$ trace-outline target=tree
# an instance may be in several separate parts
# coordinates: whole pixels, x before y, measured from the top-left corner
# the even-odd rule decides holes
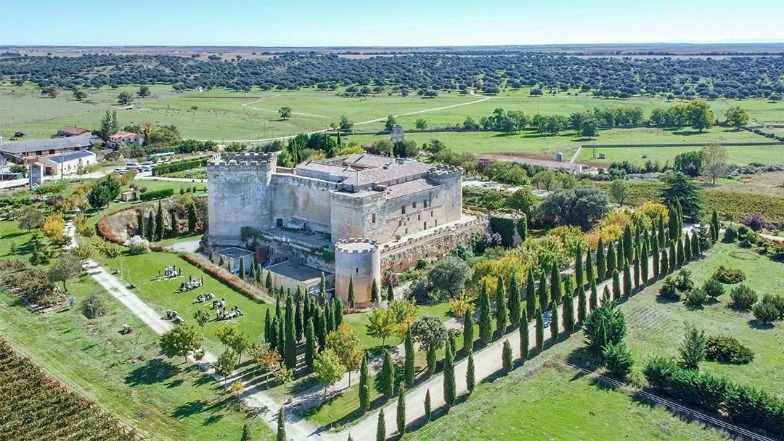
[[[242,353],[246,351],[251,345],[249,337],[239,329],[239,327],[235,325],[228,325],[220,328],[216,331],[216,336],[222,344],[233,350],[232,351],[238,356],[238,363],[240,362]]]
[[[541,309],[537,309],[536,315],[535,334],[537,351],[540,352],[543,350],[544,338],[544,324],[543,317]]]
[[[405,396],[404,392],[402,389],[398,395],[397,407],[396,412],[396,421],[398,433],[401,438],[405,433],[406,423],[406,419]]]
[[[551,310],[550,332],[551,338],[553,342],[557,341],[558,339],[560,328],[559,318],[560,312],[557,304],[551,302],[550,312]]]
[[[236,353],[230,349],[226,349],[217,359],[213,364],[213,367],[216,374],[223,378],[224,382],[227,378],[236,368],[238,364],[238,358]]]
[[[621,179],[616,179],[611,182],[609,189],[610,195],[622,208],[628,195],[628,185],[625,180]]]
[[[360,406],[360,410],[365,413],[369,408],[370,403],[369,388],[369,376],[367,360],[367,356],[366,353],[363,357],[362,362],[360,369],[359,396]]]
[[[479,319],[479,328],[480,340],[487,345],[492,339],[492,337],[490,303],[489,296],[487,292],[487,288],[484,283],[481,288],[478,301]]]
[[[151,92],[149,86],[145,85],[141,85],[137,92],[137,96],[140,98],[144,98],[147,97],[151,95]]]
[[[426,355],[427,371],[428,376],[432,376],[435,373],[437,361],[437,349],[434,347],[428,347],[426,351]]]
[[[691,151],[679,154],[675,157],[674,164],[675,170],[679,171],[691,177],[696,177],[701,174],[703,166],[703,157],[701,151]]]
[[[633,364],[633,360],[630,352],[623,342],[617,343],[610,343],[604,346],[601,351],[602,359],[602,365],[609,371],[611,375],[619,379],[624,379],[630,372]]]
[[[695,370],[699,368],[699,364],[705,359],[706,353],[706,338],[703,330],[699,329],[692,325],[687,325],[685,332],[684,339],[680,347],[679,351],[681,358],[681,363],[684,368]]]
[[[502,364],[503,368],[506,372],[510,372],[514,367],[513,362],[513,355],[511,345],[508,339],[504,341],[502,349]]]
[[[376,441],[386,441],[386,435],[385,420],[383,408],[379,412],[377,422],[377,426]]]
[[[591,280],[590,287],[589,306],[589,310],[591,310],[595,309],[598,305],[598,291],[597,287],[596,280]]]
[[[456,256],[450,255],[438,261],[432,268],[428,274],[428,281],[435,289],[446,293],[451,297],[455,296],[465,288],[465,283],[473,277],[473,269],[462,259]]]
[[[279,115],[282,120],[287,120],[291,117],[292,113],[292,108],[287,106],[283,106],[285,107],[281,107],[278,111]]]
[[[394,293],[393,288],[391,283],[390,282],[387,286],[386,301],[390,304],[395,300],[394,297]]]
[[[725,113],[725,125],[735,127],[736,130],[740,130],[740,128],[746,126],[749,122],[750,118],[748,112],[740,106],[731,106]]]
[[[617,300],[621,298],[622,293],[621,288],[621,284],[618,269],[613,270],[612,277],[612,293],[613,299]]]
[[[526,295],[525,299],[526,305],[526,323],[533,319],[537,306],[537,301],[535,289],[535,284],[532,270],[529,270],[527,275],[526,290]]]
[[[508,197],[507,202],[509,208],[520,211],[525,215],[525,219],[521,219],[523,226],[527,227],[527,219],[531,217],[534,208],[537,202],[536,196],[534,196],[530,187],[521,187]],[[524,234],[520,232],[521,239],[525,240]]]
[[[703,169],[706,174],[711,177],[714,186],[717,178],[723,177],[727,175],[729,155],[726,148],[717,144],[710,144],[702,148],[703,164]]]
[[[67,291],[66,281],[71,278],[77,275],[82,271],[81,260],[72,253],[65,253],[49,268],[47,275],[48,279],[52,282],[62,282],[63,290]]]
[[[467,308],[464,315],[463,326],[463,351],[467,353],[472,350],[475,337],[474,336],[474,324],[473,315],[470,309]]]
[[[387,132],[391,132],[393,127],[397,124],[395,117],[393,115],[389,115],[385,123],[385,125],[384,130]]]
[[[42,225],[44,218],[43,214],[37,209],[31,206],[25,206],[21,211],[17,218],[19,227],[30,231],[31,229],[40,227]]]
[[[616,302],[605,302],[592,311],[587,317],[583,327],[585,342],[589,349],[595,354],[600,354],[603,347],[608,344],[616,344],[622,341],[626,333],[625,319],[623,313],[616,308]]]
[[[339,128],[341,132],[348,132],[352,131],[354,123],[350,120],[349,120],[347,116],[343,115],[340,117]]]
[[[581,123],[579,127],[581,136],[589,138],[589,139],[597,136],[599,129],[599,125],[597,120],[593,117],[589,117],[584,119]]]
[[[161,202],[159,200],[155,220],[156,229],[155,234],[155,240],[159,241],[163,239],[164,235],[165,226],[164,221],[162,206]]]
[[[277,421],[277,428],[276,441],[288,441],[288,437],[286,436],[285,423],[284,406],[281,406],[278,414]]]
[[[575,225],[587,230],[597,221],[605,216],[609,210],[609,202],[605,193],[595,187],[582,186],[572,189],[562,189],[548,195],[541,204],[538,212],[542,214],[543,220],[561,225]]]
[[[574,301],[573,296],[571,292],[567,292],[564,297],[563,306],[563,324],[564,330],[568,333],[573,333],[575,328],[574,305]]]
[[[131,103],[133,101],[133,97],[129,92],[125,91],[123,91],[117,96],[117,100],[118,104],[122,105],[126,105]]]
[[[437,317],[429,315],[425,315],[417,319],[412,325],[410,330],[413,338],[416,341],[424,348],[428,349],[432,348],[439,349],[443,346],[447,339],[447,330],[443,322]]]
[[[424,130],[426,129],[428,125],[428,121],[420,118],[415,121],[415,128],[418,130]]]
[[[496,331],[499,337],[504,334],[508,325],[508,313],[503,279],[499,276],[498,278],[496,294]]]
[[[252,440],[250,430],[248,425],[247,424],[243,424],[243,428],[242,435],[240,441],[250,441]]]
[[[406,334],[404,341],[405,358],[404,367],[404,379],[407,387],[409,387],[413,384],[415,377],[415,357],[413,339],[410,330]]]
[[[605,246],[603,241],[600,237],[598,244],[596,252],[597,277],[599,281],[605,280],[607,275],[607,270],[606,266],[607,262],[607,259],[605,255]]]
[[[513,326],[515,326],[519,323],[522,312],[521,309],[520,294],[520,290],[517,284],[515,274],[513,273],[510,281],[508,299],[509,323]]]
[[[550,292],[548,288],[546,279],[548,270],[545,264],[545,266],[540,273],[540,277],[537,294],[539,303],[538,307],[541,309],[548,307],[550,303]]]
[[[702,211],[703,199],[701,191],[691,178],[680,172],[671,172],[664,175],[660,178],[665,185],[661,192],[661,197],[664,203],[669,206],[674,206],[676,202],[680,203],[684,216],[694,219],[698,219]]]
[[[432,418],[431,403],[430,393],[429,389],[427,389],[424,403],[425,413],[425,420],[429,422]]]
[[[583,323],[587,316],[588,306],[588,302],[586,294],[584,287],[580,286],[578,289],[577,304],[577,319],[578,323]],[[592,285],[596,282],[592,281]]]
[[[119,130],[119,126],[116,115],[116,111],[112,112],[106,111],[100,122],[100,127],[98,133],[101,138],[105,141],[109,139],[110,136],[114,134]]]
[[[715,117],[710,107],[706,102],[699,100],[694,100],[689,103],[686,108],[690,123],[693,128],[698,129],[701,134],[704,129],[708,129],[714,126]]]
[[[383,362],[380,381],[381,381],[383,395],[388,399],[393,398],[394,392],[395,368],[392,361],[390,353],[386,350],[384,350]]]
[[[631,296],[632,292],[632,278],[630,266],[628,262],[624,265],[623,272],[623,295],[627,298]]]
[[[560,272],[555,264],[551,266],[550,283],[551,295],[550,297],[552,302],[557,305],[561,302],[563,295],[563,284],[561,278]]]
[[[448,344],[446,347],[444,361],[443,378],[444,400],[447,406],[452,406],[456,399],[456,388],[454,366],[454,361],[451,349]]]
[[[530,344],[529,339],[529,331],[527,322],[524,323],[524,320],[521,320],[519,330],[520,338],[520,342],[521,362],[525,362],[528,358],[529,354],[529,348]]]
[[[297,341],[296,336],[293,300],[292,295],[286,295],[286,305],[284,321],[284,338],[283,342],[284,348],[284,361],[287,368],[292,369],[296,367],[296,349]]]
[[[314,363],[314,371],[319,382],[324,385],[324,396],[326,396],[327,388],[339,380],[345,374],[346,370],[340,359],[333,351],[326,349],[316,356]]]
[[[326,349],[332,351],[338,358],[348,372],[349,386],[351,386],[351,375],[352,371],[359,369],[361,362],[364,357],[364,349],[354,329],[344,322],[336,328],[338,329],[328,334],[326,341]]]
[[[382,346],[385,346],[385,340],[393,334],[397,328],[397,324],[394,319],[394,317],[389,308],[384,309],[380,308],[374,308],[368,315],[367,334],[372,337],[381,339],[382,343]]]

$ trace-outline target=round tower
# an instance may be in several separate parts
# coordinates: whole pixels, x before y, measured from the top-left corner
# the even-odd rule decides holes
[[[444,165],[440,165],[432,168],[428,171],[428,179],[434,184],[439,185],[443,185],[443,193],[444,199],[443,208],[446,223],[459,220],[462,215],[462,181],[463,169],[459,167]]]
[[[335,270],[334,274],[335,284],[335,294],[347,305],[349,286],[353,281],[355,305],[371,304],[371,289],[374,281],[378,284],[379,294],[381,289],[380,250],[378,242],[368,239],[359,239],[353,238],[338,241],[335,245]]]

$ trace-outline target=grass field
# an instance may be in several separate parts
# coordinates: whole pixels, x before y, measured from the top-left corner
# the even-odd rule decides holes
[[[203,439],[238,440],[246,422],[258,439],[272,439],[274,435],[259,419],[246,419],[242,413],[238,412],[222,387],[198,373],[194,367],[186,367],[180,360],[158,363],[157,336],[87,276],[69,282],[69,294],[75,306],[66,311],[48,314],[37,314],[18,304],[14,297],[0,291],[0,335],[49,373],[131,425],[143,431],[148,439],[179,440],[186,434],[196,434]],[[17,230],[14,222],[0,222],[0,259],[10,258],[10,237],[20,248],[17,257],[25,257],[21,246],[30,238],[30,233]],[[79,310],[81,300],[92,294],[100,296],[106,309],[106,315],[92,320],[86,319]],[[118,332],[124,324],[132,325],[134,333],[124,336]]]
[[[657,298],[657,293],[663,282],[659,281],[628,300],[622,308],[626,315],[628,330],[627,342],[637,363],[637,369],[642,367],[641,363],[648,358],[657,355],[677,357],[679,344],[683,337],[684,323],[691,323],[705,330],[706,335],[722,335],[734,337],[754,351],[756,355],[751,363],[744,365],[732,365],[705,361],[701,369],[727,377],[738,383],[749,384],[784,398],[784,374],[781,370],[784,360],[781,345],[784,340],[784,324],[777,322],[774,327],[767,329],[757,327],[751,313],[741,313],[729,307],[729,291],[735,285],[726,285],[726,293],[720,297],[718,303],[705,305],[703,309],[693,310],[687,308],[681,303],[664,302]],[[780,295],[784,290],[784,264],[731,244],[717,244],[705,259],[689,265],[695,285],[699,286],[712,275],[718,266],[743,269],[747,277],[745,283],[756,291],[760,297],[764,294]]]
[[[633,164],[642,165],[649,160],[662,166],[668,163],[672,165],[677,155],[689,151],[698,151],[703,147],[695,146],[688,147],[597,147],[595,154],[592,148],[586,147],[581,150],[578,161],[609,165],[610,163],[628,161]],[[729,162],[741,166],[747,165],[752,162],[757,162],[765,164],[784,164],[784,144],[779,145],[747,146],[726,146],[729,156]],[[606,154],[606,159],[597,159],[600,153]]]
[[[357,98],[340,97],[335,91],[320,91],[310,88],[294,91],[264,91],[238,92],[222,89],[205,91],[173,92],[170,86],[160,85],[151,86],[152,97],[134,101],[132,108],[121,108],[116,105],[116,96],[122,91],[135,92],[139,87],[129,85],[118,88],[87,89],[88,99],[78,103],[66,89],[53,99],[42,96],[39,89],[31,85],[19,86],[0,85],[0,134],[7,139],[16,131],[24,132],[27,138],[50,137],[60,126],[73,125],[88,128],[96,128],[104,111],[117,109],[120,125],[147,122],[176,125],[184,137],[222,141],[265,138],[323,129],[345,115],[355,122],[357,130],[380,131],[387,115],[398,115],[398,122],[410,130],[418,118],[427,120],[431,128],[462,123],[467,115],[477,119],[492,113],[495,108],[501,107],[507,110],[521,110],[530,115],[538,113],[563,115],[596,107],[641,107],[646,116],[655,108],[670,107],[673,103],[660,98],[636,97],[622,100],[597,98],[582,94],[561,94],[530,97],[527,89],[503,92],[496,96],[487,97],[443,92],[436,98],[428,99],[415,95],[405,97],[384,94]],[[715,100],[710,103],[717,117],[721,119],[728,106],[739,104],[749,110],[753,122],[784,121],[784,103],[755,100]],[[294,113],[289,120],[279,120],[277,112],[283,106],[291,107]]]

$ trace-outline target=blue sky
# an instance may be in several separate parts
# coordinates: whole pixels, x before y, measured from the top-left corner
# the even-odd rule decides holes
[[[313,0],[140,0],[129,1],[92,0],[5,0],[0,15],[0,45],[234,45],[257,46],[403,46],[666,42],[732,42],[784,41],[784,0],[680,0],[487,0],[483,1],[405,0],[388,1],[362,0],[317,1]]]

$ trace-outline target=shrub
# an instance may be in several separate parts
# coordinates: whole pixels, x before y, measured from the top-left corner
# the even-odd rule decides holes
[[[166,198],[171,196],[175,193],[173,189],[169,188],[170,189],[165,189],[154,191],[149,191],[141,194],[138,198],[142,201],[146,201]]]
[[[770,304],[774,306],[778,312],[779,316],[778,319],[784,318],[784,296],[776,296],[768,294],[764,294],[761,302]]]
[[[150,248],[149,241],[140,237],[137,235],[125,241],[124,245],[128,247],[128,253],[131,255],[137,255],[146,253]]]
[[[742,223],[754,231],[759,231],[763,229],[771,229],[775,228],[762,214],[758,213],[749,213],[742,221]]]
[[[699,308],[707,302],[708,296],[702,288],[698,288],[685,292],[683,300],[685,305],[692,308]]]
[[[633,364],[633,360],[629,351],[625,344],[622,342],[616,343],[618,344],[608,343],[602,350],[602,364],[610,373],[614,377],[620,379],[624,379],[630,372]]]
[[[779,317],[779,312],[775,305],[769,302],[759,302],[753,306],[752,311],[756,319],[760,322],[764,324],[769,324],[778,319]]]
[[[93,319],[105,315],[105,308],[100,298],[95,295],[91,295],[86,298],[82,301],[81,310],[84,316],[89,319]]]
[[[686,403],[711,410],[715,412],[721,409],[725,396],[731,385],[725,379],[695,370],[682,368],[676,361],[659,357],[649,360],[644,369],[644,374],[649,384],[656,389],[672,397],[680,399]]]
[[[694,286],[694,284],[691,278],[691,272],[683,267],[678,273],[675,279],[675,283],[678,290],[682,292],[686,292],[692,290]]]
[[[727,389],[725,396],[724,406],[731,421],[751,427],[764,429],[771,434],[779,434],[784,433],[784,401],[751,387],[740,385]]]
[[[706,295],[714,299],[724,294],[725,290],[724,285],[718,281],[714,279],[708,279],[703,285],[702,289]]]
[[[718,336],[709,336],[706,342],[706,358],[709,360],[733,364],[746,364],[751,362],[754,357],[754,353],[747,347],[739,343],[738,340],[732,337]]]
[[[676,301],[680,300],[680,293],[677,288],[674,278],[668,276],[665,280],[663,286],[660,288],[659,293],[660,296],[666,299]]]
[[[744,284],[742,284],[735,287],[731,290],[730,296],[732,300],[732,306],[739,310],[749,310],[754,303],[756,302],[758,297],[755,291]]]
[[[738,235],[737,231],[733,228],[728,226],[725,230],[723,241],[726,243],[731,243],[735,241],[737,239]]]
[[[735,284],[744,281],[746,277],[744,272],[739,269],[727,268],[722,265],[713,274],[712,278],[722,283],[727,284]]]

